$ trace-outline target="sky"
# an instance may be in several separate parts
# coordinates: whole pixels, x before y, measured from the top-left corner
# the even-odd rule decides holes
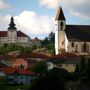
[[[59,7],[61,6],[63,10],[66,19],[66,23],[68,24],[85,25],[90,25],[90,0],[0,0],[0,31],[6,31],[10,22],[11,15],[12,16],[14,17],[14,21],[16,25],[18,31],[19,30],[20,30],[32,38],[39,37],[37,38],[44,39],[51,31],[55,32],[55,18],[58,8]]]

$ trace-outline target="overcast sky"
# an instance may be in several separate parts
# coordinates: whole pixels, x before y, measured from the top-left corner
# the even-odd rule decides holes
[[[7,30],[8,26],[8,25],[10,22],[10,17],[13,16],[15,20],[15,25],[16,23],[17,30],[20,30],[27,34],[32,38],[37,37],[41,38],[41,39],[48,35],[51,31],[55,31],[54,19],[55,19],[56,12],[59,6],[62,6],[64,13],[64,14],[66,18],[66,23],[69,24],[86,24],[90,25],[90,0],[0,0],[0,31],[5,30]]]

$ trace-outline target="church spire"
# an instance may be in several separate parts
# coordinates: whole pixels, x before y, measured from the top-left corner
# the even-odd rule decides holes
[[[9,26],[8,30],[9,29],[16,29],[14,22],[14,19],[12,15],[11,20]]]
[[[58,20],[65,20],[65,17],[63,11],[61,7],[59,7],[58,12],[57,12],[55,20],[57,21]]]

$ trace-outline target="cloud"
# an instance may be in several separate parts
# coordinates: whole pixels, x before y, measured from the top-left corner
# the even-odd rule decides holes
[[[66,0],[68,1],[64,1],[63,5],[67,8],[68,8],[69,12],[70,10],[71,15],[77,16],[84,19],[90,19],[90,14],[89,10],[90,6],[90,0]],[[70,3],[71,2],[73,3]]]
[[[39,4],[42,6],[45,6],[49,8],[54,8],[52,9],[59,7],[61,5],[67,9],[70,13],[72,15],[86,19],[86,18],[89,19],[90,19],[90,10],[89,12],[90,4],[90,0],[52,0],[54,1],[50,0],[39,0]]]
[[[3,1],[5,0],[0,0],[0,9],[4,9],[9,8],[9,4],[5,2]]]
[[[25,32],[27,33],[31,33],[36,35],[43,34],[47,34],[51,32],[51,29],[52,31],[54,26],[53,25],[53,20],[49,17],[45,15],[44,16],[40,16],[35,13],[36,12],[30,11],[23,11],[22,13],[15,17],[18,28],[19,28]]]
[[[50,0],[39,0],[39,4],[42,6],[45,6],[51,8],[56,8],[60,2],[62,0],[52,0],[54,1]]]
[[[14,19],[17,29],[20,30],[29,35],[31,35],[31,34],[35,36],[48,34],[52,31],[54,31],[54,20],[51,18],[45,15],[43,16],[44,15],[41,16],[36,14],[35,12],[31,11],[23,11],[23,12],[16,16],[14,16]],[[11,16],[10,15],[6,15],[4,16],[0,15],[0,25],[1,29],[0,30],[2,30],[2,28],[6,30],[7,27],[8,29],[8,25],[10,22],[10,18]]]
[[[1,13],[0,16],[0,31],[1,31],[5,30],[3,31],[7,30],[7,28],[10,22],[10,16],[12,15],[4,15],[4,17]]]

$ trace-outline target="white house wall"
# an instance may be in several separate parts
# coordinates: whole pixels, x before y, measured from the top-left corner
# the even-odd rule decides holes
[[[7,37],[0,37],[0,42],[5,43],[7,42]]]
[[[75,65],[73,64],[60,64],[63,66],[60,68],[63,68],[67,70],[69,72],[74,72],[75,70]]]
[[[28,42],[28,37],[18,37],[17,42],[20,43],[28,43],[29,41]]]
[[[17,41],[17,31],[15,30],[9,31],[8,29],[8,32],[7,37],[8,43],[16,43]]]

